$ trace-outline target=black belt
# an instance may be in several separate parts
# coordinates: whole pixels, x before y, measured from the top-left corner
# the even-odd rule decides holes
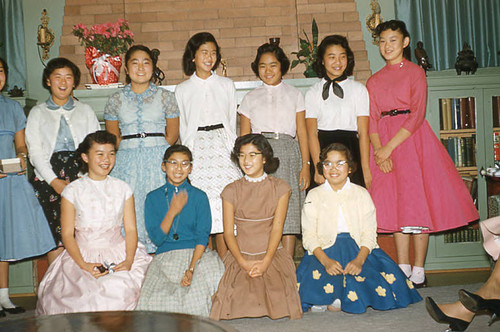
[[[143,132],[135,134],[122,136],[122,139],[129,139],[138,138],[155,137],[164,137],[164,134],[162,133],[148,133]]]
[[[412,112],[409,110],[400,110],[394,109],[386,112],[381,112],[381,118],[385,116],[396,116],[402,114],[408,114]]]
[[[197,131],[209,131],[224,128],[223,124],[218,124],[214,125],[206,126],[202,127],[198,127]]]

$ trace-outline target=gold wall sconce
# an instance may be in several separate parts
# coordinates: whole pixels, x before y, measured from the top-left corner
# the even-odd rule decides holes
[[[383,22],[383,20],[381,14],[381,9],[380,5],[377,0],[371,0],[370,6],[372,11],[371,15],[367,16],[366,21],[366,25],[368,30],[371,34],[373,39],[372,42],[375,46],[379,44],[379,39],[376,35],[375,32],[376,28],[379,24]]]
[[[40,19],[42,23],[38,26],[37,38],[38,52],[41,61],[45,66],[44,61],[49,59],[49,53],[50,49],[53,45],[55,37],[52,29],[48,28],[48,24],[50,20],[47,10],[43,9],[41,13],[41,17]],[[40,49],[42,49],[42,54],[40,54]]]

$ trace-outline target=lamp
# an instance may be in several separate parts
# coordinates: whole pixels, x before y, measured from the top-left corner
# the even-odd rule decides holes
[[[370,6],[372,11],[371,15],[367,16],[366,20],[366,24],[368,31],[372,34],[372,38],[373,38],[372,42],[375,46],[379,44],[379,39],[376,35],[375,32],[376,28],[379,24],[383,22],[380,5],[377,0],[371,0]]]
[[[38,27],[37,38],[38,52],[41,61],[45,66],[44,61],[49,59],[49,49],[53,46],[54,40],[54,34],[52,30],[48,27],[48,23],[50,19],[48,16],[48,12],[45,8],[41,13],[41,23]],[[42,49],[42,56],[40,53],[40,48]]]

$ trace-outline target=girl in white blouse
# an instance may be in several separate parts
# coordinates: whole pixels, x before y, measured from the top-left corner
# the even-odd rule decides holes
[[[175,92],[180,114],[180,125],[179,130],[181,143],[187,146],[193,153],[193,169],[190,178],[192,185],[206,192],[209,199],[212,217],[212,225],[211,234],[215,234],[217,251],[221,257],[226,253],[227,249],[223,236],[222,205],[220,194],[226,185],[241,177],[241,173],[230,160],[230,155],[236,136],[236,90],[234,84],[230,79],[218,76],[215,71],[219,64],[221,59],[220,49],[213,35],[207,32],[201,32],[192,36],[187,43],[183,57],[183,70],[190,78],[177,86]]]
[[[73,89],[78,86],[80,79],[80,70],[73,62],[64,58],[56,58],[49,61],[43,72],[42,84],[51,94],[47,101],[34,107],[29,113],[26,126],[26,141],[30,162],[34,167],[35,177],[32,183],[37,196],[43,209],[58,248],[48,253],[49,264],[63,251],[61,234],[60,213],[61,194],[66,185],[78,178],[79,167],[75,150],[87,135],[100,129],[99,121],[91,107],[72,98]]]
[[[245,95],[238,111],[241,115],[241,136],[251,133],[260,133],[267,138],[280,162],[280,166],[274,175],[288,182],[292,189],[292,193],[289,201],[288,210],[283,230],[283,245],[293,257],[294,253],[296,235],[300,234],[300,213],[305,195],[305,190],[309,185],[310,178],[309,159],[309,152],[305,119],[305,105],[302,93],[294,87],[282,82],[282,76],[287,73],[290,63],[282,49],[276,45],[265,43],[258,48],[256,57],[251,66],[253,71],[263,81],[262,85]]]

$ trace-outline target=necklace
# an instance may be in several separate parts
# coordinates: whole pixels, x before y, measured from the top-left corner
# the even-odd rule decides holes
[[[254,183],[260,182],[266,179],[267,177],[267,173],[264,172],[263,175],[260,176],[255,178],[250,177],[247,175],[244,176],[247,181]]]
[[[179,238],[179,236],[177,233],[177,229],[179,224],[180,216],[180,212],[174,219],[172,226],[174,234],[173,233],[173,238],[176,242]],[[165,189],[165,193],[167,204],[167,213],[170,208],[170,203],[168,199],[168,192],[166,187]],[[175,187],[175,193],[178,193],[178,187]]]

